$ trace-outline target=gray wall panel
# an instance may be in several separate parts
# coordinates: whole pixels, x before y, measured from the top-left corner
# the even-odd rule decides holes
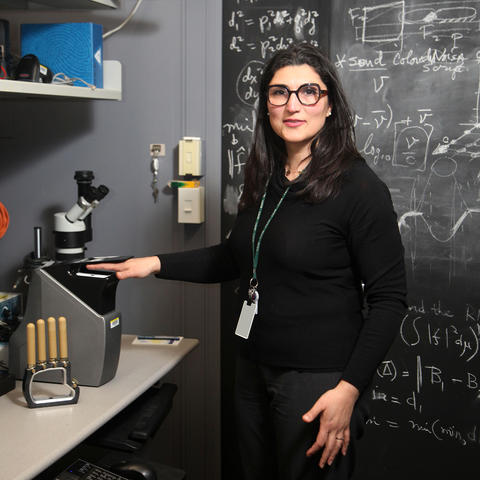
[[[200,247],[218,242],[220,238],[221,10],[221,0],[145,0],[136,15],[126,27],[105,41],[103,58],[121,61],[123,71],[123,101],[96,101],[1,99],[0,136],[0,199],[8,208],[11,219],[10,228],[0,242],[0,290],[8,290],[24,255],[33,250],[33,226],[41,225],[47,251],[53,254],[52,213],[70,208],[76,198],[75,169],[92,169],[95,174],[95,184],[104,183],[112,190],[93,213],[94,239],[88,245],[88,255],[120,254],[143,255]],[[217,286],[190,285],[151,279],[121,281],[117,291],[117,304],[123,315],[124,333],[179,334],[200,339],[200,346],[168,377],[180,385],[172,412],[160,431],[158,444],[151,449],[160,460],[185,468],[189,479],[219,479],[219,295]],[[201,136],[204,142],[206,201],[206,224],[198,226],[183,226],[176,223],[176,197],[163,185],[177,174],[177,143],[185,135]],[[92,21],[102,23],[106,31],[119,24],[132,8],[134,1],[122,1],[119,11],[32,12],[16,11],[0,12],[0,17],[11,19],[13,33],[19,22]],[[151,177],[148,147],[153,142],[166,143],[166,156],[160,160],[159,182],[161,191],[158,204],[154,204],[150,188]]]

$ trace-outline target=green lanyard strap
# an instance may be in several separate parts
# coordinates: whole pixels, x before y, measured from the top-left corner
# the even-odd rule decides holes
[[[259,237],[257,242],[255,246],[255,239],[257,230],[263,209],[269,183],[270,179],[268,179],[266,184],[265,191],[262,198],[255,223],[252,235],[252,248],[253,266],[253,270],[252,277],[250,281],[250,287],[254,289],[258,286],[258,281],[256,276],[258,263],[259,259],[259,252],[262,239],[265,232],[271,221],[278,210],[289,190],[290,186],[287,187],[272,213],[266,223]]]

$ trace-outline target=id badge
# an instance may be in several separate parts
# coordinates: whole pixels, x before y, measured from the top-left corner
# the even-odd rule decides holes
[[[249,306],[248,301],[244,301],[235,332],[235,334],[245,339],[248,339],[251,328],[254,318],[258,311],[258,294],[256,291],[256,296],[255,301],[251,302]]]

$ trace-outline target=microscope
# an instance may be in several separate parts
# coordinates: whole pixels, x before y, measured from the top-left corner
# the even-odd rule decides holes
[[[26,257],[24,264],[19,270],[19,277],[13,288],[23,294],[24,313],[19,325],[10,337],[9,346],[9,371],[19,379],[23,377],[27,363],[26,325],[39,319],[64,316],[68,321],[68,347],[72,373],[78,385],[100,386],[114,378],[119,360],[121,340],[121,316],[115,307],[115,298],[118,281],[114,272],[87,270],[86,264],[124,261],[126,257],[85,257],[85,243],[92,240],[91,212],[108,193],[109,189],[105,186],[94,187],[92,183],[94,176],[92,171],[76,171],[74,177],[78,186],[78,199],[69,211],[54,213],[55,260],[42,255],[41,228],[34,227],[34,251]],[[58,381],[46,371],[43,381],[52,382]]]

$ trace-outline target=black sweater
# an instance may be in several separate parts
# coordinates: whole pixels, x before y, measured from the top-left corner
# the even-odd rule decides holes
[[[406,289],[403,250],[390,195],[387,187],[364,162],[359,160],[345,174],[341,191],[337,196],[318,204],[307,203],[295,194],[302,184],[294,183],[266,231],[261,244],[257,274],[259,285],[259,308],[248,340],[239,339],[243,355],[269,365],[321,371],[343,371],[343,379],[363,390],[370,381],[378,365],[382,361],[396,334],[406,309]],[[251,235],[258,210],[255,206],[239,213],[230,236],[224,243],[208,248],[159,256],[162,265],[160,278],[209,283],[240,278],[240,295],[246,300],[249,281],[252,275],[252,256]],[[279,173],[272,177],[259,226],[257,237],[288,184]]]

